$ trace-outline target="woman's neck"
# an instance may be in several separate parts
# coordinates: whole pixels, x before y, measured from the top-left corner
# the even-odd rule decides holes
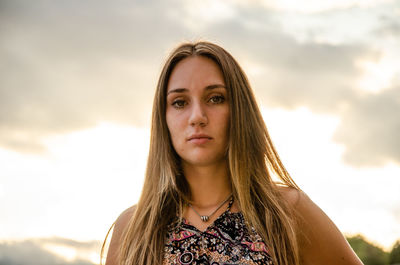
[[[216,164],[218,165],[206,166],[196,166],[185,164],[183,166],[184,175],[188,182],[190,188],[191,194],[191,203],[199,208],[207,208],[212,207],[219,204],[229,196],[232,192],[230,180],[226,163]]]

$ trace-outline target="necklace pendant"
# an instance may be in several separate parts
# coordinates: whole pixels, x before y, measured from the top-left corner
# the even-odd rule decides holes
[[[209,220],[209,216],[202,216],[200,217],[203,222],[207,222]]]

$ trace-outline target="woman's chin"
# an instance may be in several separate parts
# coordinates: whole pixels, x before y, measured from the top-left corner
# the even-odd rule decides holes
[[[190,159],[184,159],[182,160],[184,164],[185,164],[188,166],[205,167],[210,166],[214,166],[225,163],[226,161],[227,160],[223,157],[214,157],[209,154],[207,155],[199,155],[195,157],[191,157]]]

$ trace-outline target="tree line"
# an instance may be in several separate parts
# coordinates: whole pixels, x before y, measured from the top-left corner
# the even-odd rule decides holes
[[[400,240],[397,241],[389,252],[384,251],[383,249],[367,241],[362,235],[357,235],[352,237],[347,237],[347,240],[355,252],[365,265],[400,265]]]

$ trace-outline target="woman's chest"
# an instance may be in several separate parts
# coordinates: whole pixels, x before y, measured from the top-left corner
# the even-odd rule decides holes
[[[182,222],[169,231],[167,237],[164,249],[164,257],[163,264],[211,264],[215,265],[220,264],[272,264],[271,258],[269,254],[266,246],[260,237],[253,230],[250,234],[244,223],[243,216],[239,213],[231,213],[227,212],[219,217],[212,225],[202,232],[197,229],[185,221]]]

